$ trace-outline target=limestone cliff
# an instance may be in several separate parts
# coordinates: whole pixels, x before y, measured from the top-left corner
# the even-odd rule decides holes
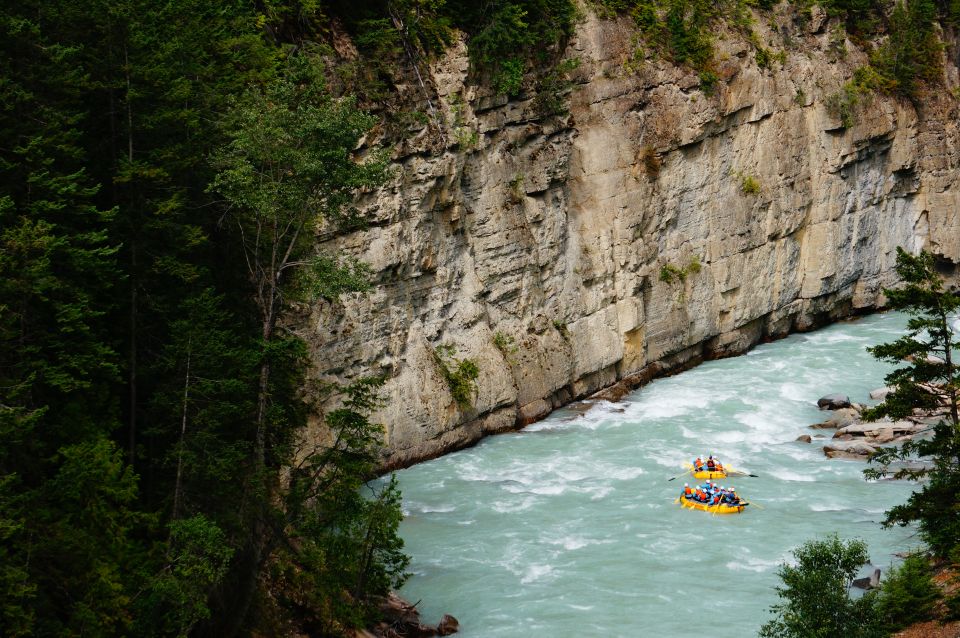
[[[892,284],[895,247],[930,248],[950,264],[960,263],[957,103],[948,91],[928,98],[919,111],[910,103],[877,97],[859,106],[854,125],[845,129],[824,104],[867,58],[850,42],[843,58],[830,53],[830,29],[822,15],[803,22],[784,10],[754,26],[761,39],[786,53],[785,62],[759,69],[751,45],[734,32],[719,33],[716,47],[721,80],[712,95],[701,91],[696,74],[659,60],[635,61],[634,31],[628,22],[585,16],[566,52],[579,60],[566,116],[540,117],[532,95],[508,101],[467,86],[468,60],[462,43],[420,71],[443,134],[423,127],[396,149],[393,183],[360,202],[372,221],[367,230],[318,237],[322,245],[356,255],[371,265],[377,285],[370,294],[343,299],[335,310],[324,302],[292,318],[311,345],[315,376],[343,381],[365,374],[385,374],[387,406],[376,416],[387,428],[385,467],[403,466],[540,418],[557,406],[610,387],[624,390],[668,369],[705,358],[740,353],[757,342],[879,305],[882,286]],[[480,367],[473,407],[460,410],[434,359],[435,346],[448,343]],[[956,64],[946,60],[948,87],[956,84]]]

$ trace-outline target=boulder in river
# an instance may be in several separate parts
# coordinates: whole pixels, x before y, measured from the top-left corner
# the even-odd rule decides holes
[[[892,440],[899,437],[912,435],[924,429],[924,426],[906,420],[900,421],[881,420],[872,422],[854,422],[841,427],[834,435],[835,439],[847,434],[857,437],[866,438],[886,438]]]
[[[814,429],[827,429],[840,428],[855,423],[859,420],[859,412],[855,409],[851,407],[836,409],[831,417],[823,422],[809,426]]]
[[[862,441],[852,440],[850,441],[832,441],[824,446],[824,454],[829,458],[845,458],[863,460],[876,453],[877,449],[876,447]]]
[[[870,399],[875,400],[884,400],[887,396],[894,388],[890,386],[885,387],[876,389],[870,391],[869,395]]]
[[[811,443],[812,439],[810,435],[801,435],[794,441],[798,442],[807,443]]]
[[[367,638],[371,635],[381,638],[423,638],[441,635],[449,635],[457,632],[459,628],[458,621],[453,616],[447,615],[443,616],[438,627],[422,623],[419,612],[416,607],[400,597],[393,591],[380,601],[380,610],[386,620],[375,627],[373,632],[366,630],[355,633],[355,638]]]
[[[835,410],[843,408],[849,408],[851,404],[849,397],[845,395],[837,394],[830,394],[819,399],[817,404],[820,409]]]
[[[439,635],[444,636],[456,633],[459,629],[459,624],[457,619],[449,614],[445,614],[441,619],[438,625],[438,631]]]
[[[874,589],[879,587],[881,571],[879,568],[875,568],[873,572],[869,576],[852,580],[852,586],[866,590]]]

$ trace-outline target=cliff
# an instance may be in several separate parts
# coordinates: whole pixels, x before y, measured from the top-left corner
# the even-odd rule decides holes
[[[827,18],[816,12],[806,21],[785,8],[758,20],[753,30],[772,48],[786,52],[785,60],[760,69],[752,46],[736,31],[719,32],[716,44],[720,80],[709,94],[700,89],[696,74],[658,59],[637,60],[633,24],[586,15],[568,45],[566,57],[578,59],[564,115],[545,116],[533,93],[509,101],[467,84],[469,63],[463,42],[419,69],[439,126],[414,127],[395,153],[395,171],[390,185],[360,200],[371,226],[349,233],[318,233],[321,248],[344,251],[370,263],[376,284],[371,293],[305,309],[290,320],[310,344],[316,379],[344,381],[368,374],[384,374],[386,406],[375,418],[386,426],[385,468],[407,465],[540,418],[558,406],[605,389],[615,395],[661,373],[708,358],[741,353],[757,342],[879,306],[882,286],[892,284],[895,247],[928,248],[943,258],[945,269],[960,262],[957,101],[946,89],[925,98],[921,108],[879,95],[861,102],[848,128],[825,105],[867,56],[849,41],[840,55]],[[435,347],[453,344],[457,358],[472,360],[480,368],[471,408],[459,407],[435,358]],[[947,49],[946,86],[956,86],[957,68]]]

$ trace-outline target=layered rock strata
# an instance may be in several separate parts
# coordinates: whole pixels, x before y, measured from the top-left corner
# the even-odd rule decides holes
[[[757,20],[754,30],[771,49],[786,51],[785,61],[763,70],[742,34],[723,32],[716,43],[720,81],[709,95],[700,88],[697,74],[656,59],[638,59],[632,25],[587,14],[565,52],[579,60],[565,115],[542,116],[543,104],[532,95],[511,99],[487,95],[467,84],[469,63],[463,43],[421,70],[424,111],[430,123],[397,146],[392,183],[359,202],[372,221],[365,230],[318,235],[322,249],[347,252],[370,264],[376,284],[372,292],[306,309],[290,320],[310,344],[316,378],[344,382],[367,374],[385,375],[385,407],[374,417],[386,426],[384,468],[404,466],[539,419],[558,406],[605,389],[614,397],[654,376],[709,358],[740,353],[757,343],[880,305],[882,286],[892,284],[896,246],[933,249],[947,266],[960,262],[957,169],[957,102],[948,92],[928,98],[920,112],[910,103],[877,97],[861,103],[847,129],[825,104],[866,58],[850,41],[839,59],[825,20],[804,21],[785,10]],[[472,360],[480,370],[470,408],[457,404],[434,354],[441,343],[456,347],[456,358]],[[947,85],[956,84],[956,66],[947,59]]]

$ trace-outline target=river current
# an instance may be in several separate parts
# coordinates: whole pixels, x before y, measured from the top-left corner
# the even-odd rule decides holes
[[[807,427],[830,416],[815,407],[818,397],[836,392],[868,404],[868,391],[881,386],[889,367],[873,360],[864,347],[899,337],[907,320],[902,314],[879,314],[761,345],[744,356],[706,363],[673,377],[656,380],[617,403],[599,402],[585,412],[565,409],[518,432],[487,438],[475,447],[398,472],[406,517],[400,528],[411,558],[411,577],[400,593],[418,605],[428,623],[449,612],[461,621],[461,638],[622,636],[742,638],[755,635],[776,601],[777,569],[803,541],[831,533],[867,541],[872,563],[886,571],[897,553],[919,546],[911,528],[884,529],[879,525],[888,506],[905,501],[913,486],[907,482],[865,482],[862,461],[828,460],[821,451],[826,438],[807,444],[794,441],[800,434],[819,434]],[[729,465],[759,476],[729,481],[745,499],[759,504],[739,515],[717,516],[674,504],[685,477],[670,481],[696,455],[713,453]]]

